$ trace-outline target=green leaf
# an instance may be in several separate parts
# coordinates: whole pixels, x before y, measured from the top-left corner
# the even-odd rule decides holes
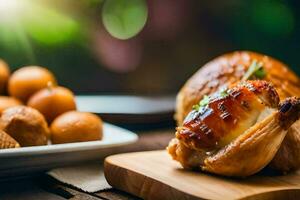
[[[203,107],[209,104],[210,100],[210,97],[206,95],[205,95],[202,100],[201,100],[199,104],[201,108],[202,107]]]
[[[249,67],[249,68],[245,74],[242,79],[244,81],[251,79],[252,77],[260,79],[262,79],[266,76],[266,72],[263,67],[263,63],[261,62],[257,62],[257,60],[253,60],[253,61]]]
[[[261,68],[257,70],[254,74],[254,76],[258,78],[259,79],[263,79],[266,75],[266,70],[265,72],[264,68]]]
[[[220,93],[220,97],[224,98],[228,96],[229,96],[228,90],[227,86],[226,88],[223,88],[221,89],[219,95]]]
[[[108,32],[113,36],[119,39],[128,39],[134,36],[140,32],[144,26],[146,22],[148,14],[147,4],[145,0],[106,0],[103,6],[102,17],[103,23]]]
[[[12,22],[8,24],[0,24],[0,40],[1,48],[5,49],[5,53],[7,53],[11,55],[15,54],[18,55],[21,49],[23,51],[22,56],[21,55],[17,56],[19,57],[23,57],[30,61],[30,62],[34,62],[35,61],[35,57],[32,46],[31,46],[29,38],[28,38],[26,33],[24,30],[23,26],[16,22]]]
[[[203,97],[203,98],[198,104],[194,105],[192,109],[199,111],[200,109],[201,108],[202,108],[208,105],[210,101],[210,97],[206,95]]]
[[[75,20],[70,17],[55,10],[44,6],[33,5],[32,10],[34,10],[34,15],[29,15],[23,20],[25,24],[25,28],[28,33],[33,39],[42,44],[51,46],[54,45],[63,44],[72,41],[78,35],[79,31],[79,24]]]
[[[199,111],[200,107],[199,104],[195,104],[197,105],[193,105],[192,109],[195,110]]]

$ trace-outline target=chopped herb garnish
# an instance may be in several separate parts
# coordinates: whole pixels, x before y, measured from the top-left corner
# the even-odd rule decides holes
[[[220,97],[224,98],[228,96],[229,95],[228,88],[222,88],[219,93],[220,95]]]
[[[202,107],[203,107],[209,104],[210,100],[210,97],[206,95],[205,95],[202,100],[201,100],[199,104],[201,108]]]
[[[192,109],[195,110],[199,111],[200,107],[199,104],[195,104],[197,105],[193,105]]]
[[[257,62],[257,60],[253,60],[253,61],[250,66],[248,70],[244,76],[243,76],[242,80],[245,81],[251,79],[262,79],[266,76],[266,72],[263,67],[263,63],[261,62]]]
[[[197,104],[192,107],[193,110],[199,111],[200,109],[205,107],[210,103],[211,99],[214,99],[214,96],[212,97],[205,95],[201,101]],[[218,93],[214,93],[217,95],[222,98],[224,98],[228,96],[229,95],[229,91],[227,87],[224,87],[220,89]]]
[[[197,104],[193,106],[193,109],[198,111],[201,110],[199,109],[208,105],[210,101],[210,97],[206,95],[205,95],[201,101]]]
[[[262,66],[261,68],[257,70],[254,74],[254,76],[258,78],[258,79],[262,79],[266,76],[266,72]]]

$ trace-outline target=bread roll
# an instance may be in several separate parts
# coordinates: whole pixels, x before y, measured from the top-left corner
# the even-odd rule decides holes
[[[17,141],[22,147],[29,146],[33,146],[46,145],[48,140],[49,135],[49,131],[47,123],[43,115],[38,111],[32,108],[24,106],[14,106],[16,107],[9,108],[3,111],[2,115],[0,119],[0,129],[4,130],[7,133]]]
[[[97,116],[93,114],[89,113],[74,111],[69,111],[59,116],[55,119],[51,125],[51,135],[52,143],[56,144],[65,143],[81,142],[88,141],[101,140],[103,136],[103,127],[102,120]]]

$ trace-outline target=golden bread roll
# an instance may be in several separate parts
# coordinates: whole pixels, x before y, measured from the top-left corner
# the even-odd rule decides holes
[[[28,67],[23,67],[15,71],[11,76],[8,83],[8,91],[10,95],[19,99],[25,103],[26,103],[30,96],[34,94],[36,92],[48,86],[49,84],[56,85],[56,80],[54,76],[50,71],[45,68],[37,66],[26,66]]]
[[[22,105],[22,102],[19,100],[13,97],[5,96],[0,96],[0,116],[1,114],[5,109],[16,106],[21,105]]]
[[[89,113],[74,111],[69,111],[59,116],[52,122],[51,127],[51,139],[52,143],[56,144],[65,143],[81,142],[88,141],[101,140],[103,136],[103,126],[102,121],[97,115]]]
[[[19,148],[20,146],[18,142],[16,141],[10,136],[6,133],[4,131],[0,130],[0,149],[15,148]]]
[[[36,109],[42,113],[45,117],[47,121],[49,124],[58,116],[68,111],[75,110],[76,110],[76,104],[74,94],[68,89],[63,87],[55,86],[50,86],[39,91],[32,95],[28,101],[27,105]]]
[[[38,111],[32,108],[24,106],[15,106],[4,110],[0,119],[0,129],[4,130],[7,133],[17,141],[22,147],[29,146],[33,146],[46,145],[48,140],[49,135],[49,131],[47,123],[43,115]]]
[[[4,61],[1,59],[0,60],[0,94],[4,94],[6,92],[7,84],[10,74],[10,70],[8,64]]]

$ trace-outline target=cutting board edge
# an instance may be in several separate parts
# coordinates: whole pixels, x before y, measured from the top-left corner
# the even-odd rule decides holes
[[[190,200],[199,200],[199,197],[193,196],[195,195],[188,194],[160,181],[135,171],[127,168],[128,167],[123,167],[121,168],[115,164],[113,163],[112,159],[123,155],[129,154],[131,153],[122,153],[124,154],[119,154],[107,157],[104,162],[104,174],[107,181],[111,186],[122,191],[127,192],[138,197],[145,199],[151,199],[155,200],[159,199],[166,200],[174,200],[174,197],[181,199]],[[175,193],[171,192],[172,196],[165,196],[165,193],[161,199],[160,196],[149,196],[149,193],[144,193],[142,192],[146,190],[140,189],[135,189],[126,184],[128,181],[121,183],[121,181],[116,182],[114,178],[113,178],[115,169],[118,169],[119,172],[125,173],[130,177],[139,177],[140,181],[139,182],[147,182],[146,184],[144,183],[143,186],[146,185],[150,185],[154,183],[163,185],[166,188],[159,188],[162,190],[167,189],[171,191],[176,191]],[[147,152],[151,152],[153,151],[149,151]],[[141,152],[136,152],[139,153]]]

